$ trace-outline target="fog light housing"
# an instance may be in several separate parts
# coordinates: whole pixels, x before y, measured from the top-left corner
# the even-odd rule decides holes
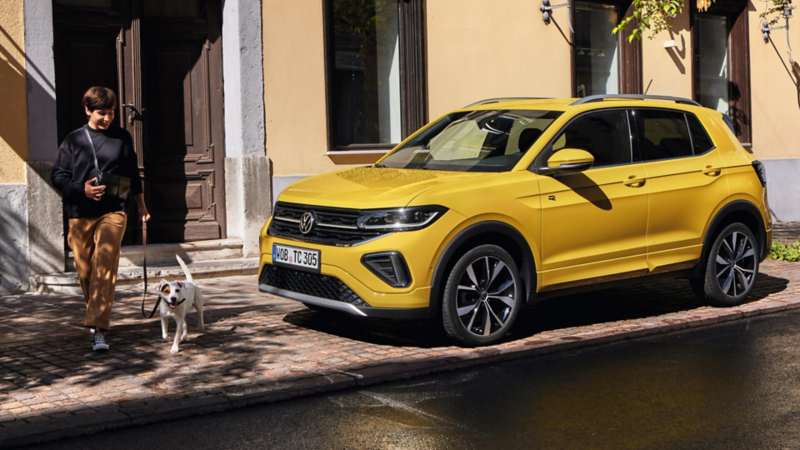
[[[401,253],[395,251],[391,251],[364,255],[361,260],[362,264],[383,281],[395,288],[404,288],[409,286],[412,280],[406,263]]]

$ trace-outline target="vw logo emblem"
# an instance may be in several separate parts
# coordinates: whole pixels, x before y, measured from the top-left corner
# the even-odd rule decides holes
[[[305,212],[300,219],[299,228],[302,234],[307,234],[311,232],[316,221],[316,216],[314,212]]]

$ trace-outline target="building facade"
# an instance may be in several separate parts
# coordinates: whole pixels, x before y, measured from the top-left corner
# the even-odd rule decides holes
[[[759,15],[768,4],[750,0],[718,0],[706,11],[698,11],[693,0],[672,22],[672,29],[653,38],[627,43],[629,29],[615,36],[610,30],[631,12],[629,0],[551,0],[553,9],[544,14],[541,1],[417,0],[3,0],[0,9],[0,293],[37,288],[47,276],[71,272],[60,196],[49,186],[49,173],[60,139],[85,121],[79,98],[90,85],[106,85],[119,93],[117,125],[128,129],[134,138],[149,207],[154,218],[149,231],[149,242],[168,244],[237,241],[242,259],[257,255],[258,232],[280,192],[292,182],[310,175],[372,163],[421,126],[451,110],[482,99],[498,97],[578,97],[596,94],[649,94],[688,97],[729,116],[743,145],[767,166],[771,211],[777,221],[800,220],[800,138],[792,132],[800,121],[800,65],[793,60],[789,44],[800,50],[800,23],[764,36]],[[131,249],[141,243],[133,221],[123,243]]]

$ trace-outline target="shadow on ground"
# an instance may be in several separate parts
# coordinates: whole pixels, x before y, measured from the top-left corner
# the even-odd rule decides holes
[[[512,330],[507,336],[506,342],[526,338],[545,331],[618,321],[653,317],[675,312],[690,310],[704,306],[691,289],[687,280],[670,280],[646,283],[567,296],[551,298],[522,309]],[[364,319],[333,311],[320,313],[306,309],[288,314],[283,320],[293,325],[372,344],[405,347],[430,348],[447,346],[455,344],[445,333],[439,320],[419,321],[397,321],[377,319]],[[747,302],[754,302],[786,289],[789,280],[761,273]]]

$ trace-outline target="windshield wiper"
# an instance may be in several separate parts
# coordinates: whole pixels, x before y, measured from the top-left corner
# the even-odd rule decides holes
[[[374,167],[377,168],[384,168],[387,167],[383,164],[375,164]]]

